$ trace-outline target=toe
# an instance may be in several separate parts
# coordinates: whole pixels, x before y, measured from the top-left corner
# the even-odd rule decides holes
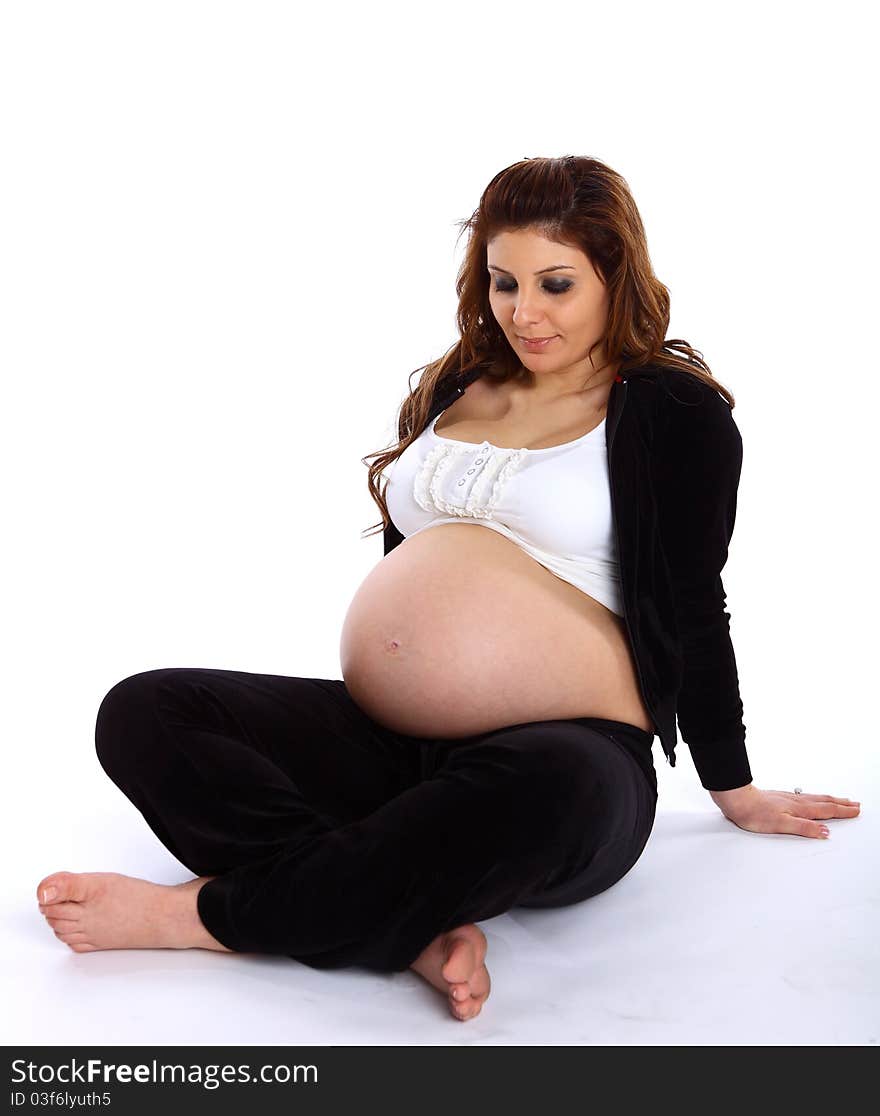
[[[445,963],[441,966],[441,973],[444,979],[451,985],[466,983],[478,965],[478,960],[474,942],[466,937],[457,937],[452,940]]]
[[[56,937],[68,944],[71,942],[83,942],[87,941],[87,935],[81,930],[73,928],[56,927],[53,931]]]
[[[46,904],[81,899],[79,892],[83,889],[77,883],[77,874],[65,871],[59,871],[51,874],[40,881],[37,891],[37,897],[40,902]]]
[[[491,987],[491,979],[486,965],[482,964],[473,975],[470,980],[469,984],[471,995],[482,1003],[488,997]]]
[[[450,989],[450,1001],[451,1009],[456,1018],[464,1020],[472,1018],[480,1013],[481,1009],[489,994],[490,984],[488,971],[484,964],[474,974],[469,983],[457,984]]]
[[[76,952],[86,952],[95,951],[97,947],[90,943],[83,937],[73,937],[67,936],[63,937],[59,935],[59,939],[72,950]]]
[[[47,904],[40,904],[39,908],[44,917],[49,917],[52,919],[59,919],[78,920],[82,918],[82,907],[81,903],[63,902],[58,901]]]
[[[53,924],[53,932],[60,941],[76,952],[82,952],[91,951],[97,948],[90,940],[89,934],[81,928],[79,924],[70,922],[58,921]]]
[[[453,1013],[456,1018],[462,1020],[467,1020],[472,1018],[480,1012],[482,1006],[480,1002],[472,998],[467,1001],[454,1004],[453,1009]]]

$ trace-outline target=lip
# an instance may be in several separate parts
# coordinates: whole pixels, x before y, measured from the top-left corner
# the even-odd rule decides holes
[[[544,338],[527,338],[520,335],[516,335],[523,345],[529,348],[539,349],[544,347],[557,337],[559,335],[554,335]]]

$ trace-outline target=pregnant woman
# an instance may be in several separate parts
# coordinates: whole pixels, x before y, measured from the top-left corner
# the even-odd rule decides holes
[[[110,688],[97,712],[96,745],[101,766],[195,879],[170,887],[110,872],[55,872],[38,883],[38,906],[59,939],[76,952],[113,948],[195,948],[286,955],[317,969],[362,966],[384,972],[411,968],[444,993],[456,1019],[475,1017],[490,991],[486,937],[475,924],[518,906],[551,908],[581,902],[613,886],[636,864],[652,831],[657,799],[653,737],[674,767],[677,719],[700,779],[726,817],[745,830],[822,837],[822,819],[855,817],[859,804],[824,794],[761,790],[752,783],[722,573],[733,528],[743,450],[729,394],[685,341],[665,341],[670,296],[652,271],[639,212],[621,175],[592,158],[524,159],[495,175],[466,226],[470,235],[457,285],[459,340],[443,358],[428,366],[400,409],[397,444],[373,455],[367,482],[381,513],[385,553],[357,591],[342,625],[340,679],[303,678],[210,668],[160,668],[129,676]]]

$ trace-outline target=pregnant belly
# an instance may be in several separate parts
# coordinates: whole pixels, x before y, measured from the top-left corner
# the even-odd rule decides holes
[[[548,570],[502,534],[479,524],[461,522],[430,527],[403,541],[370,572],[355,594],[345,618],[339,644],[342,675],[353,700],[374,720],[396,731],[417,737],[456,738],[536,720],[594,716],[619,720],[655,732],[643,702],[623,618]]]

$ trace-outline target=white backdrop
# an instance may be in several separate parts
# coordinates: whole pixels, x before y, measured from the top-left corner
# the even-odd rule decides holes
[[[160,666],[201,666],[339,678],[338,637],[349,599],[382,554],[381,536],[360,537],[378,518],[360,457],[387,444],[410,371],[438,357],[455,339],[457,229],[497,170],[527,155],[591,154],[626,177],[644,218],[655,271],[673,294],[669,336],[688,339],[732,392],[745,449],[737,525],[725,574],[755,783],[861,798],[862,817],[834,825],[831,842],[783,838],[782,878],[804,857],[802,930],[828,912],[815,858],[841,857],[829,879],[854,875],[855,940],[869,937],[864,893],[877,738],[876,631],[877,179],[869,104],[876,94],[865,4],[742,3],[731,9],[696,3],[449,3],[423,12],[400,4],[109,2],[6,3],[0,16],[0,184],[3,411],[3,519],[4,845],[8,854],[4,959],[13,964],[20,998],[7,1041],[66,1042],[71,1031],[45,1008],[58,976],[94,973],[97,955],[74,955],[53,937],[36,910],[35,883],[53,869],[123,871],[170,883],[189,877],[98,767],[93,719],[105,691],[126,675]],[[770,846],[727,825],[700,786],[683,741],[674,772],[654,744],[661,791],[657,834],[689,812],[740,849],[761,850],[740,881],[764,870]],[[163,961],[209,977],[233,959],[192,953]],[[863,1009],[838,1018],[848,1041],[878,1041]],[[378,1041],[347,1015],[325,1041]],[[420,1009],[397,1005],[384,1041],[398,1041]],[[876,956],[865,943],[858,987],[877,990]],[[678,887],[701,845],[694,839],[668,868]],[[461,1041],[462,1026],[436,1013],[437,1041]],[[494,1041],[557,1041],[551,1020],[540,1038],[516,1028]],[[321,1003],[331,978],[296,968]],[[152,1041],[151,1025],[140,1018],[119,1041]],[[802,1005],[791,1003],[791,1041],[801,1041]],[[125,986],[125,953],[103,961]],[[841,1031],[828,1028],[812,1041],[840,1041]],[[489,1004],[471,1028],[492,1026]]]

